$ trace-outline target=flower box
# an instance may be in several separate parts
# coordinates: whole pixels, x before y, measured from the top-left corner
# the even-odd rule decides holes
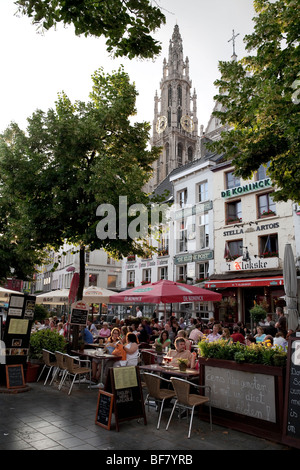
[[[229,217],[226,221],[227,226],[229,224],[240,223],[242,222],[242,218],[234,217],[236,218],[232,217],[233,218]]]
[[[269,210],[270,211],[263,211],[263,212],[259,214],[259,218],[262,218],[271,216],[275,216],[277,214],[273,211]]]
[[[158,251],[158,256],[167,256],[169,254],[167,249],[162,249]]]

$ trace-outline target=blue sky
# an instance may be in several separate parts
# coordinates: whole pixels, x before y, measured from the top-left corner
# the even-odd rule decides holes
[[[162,54],[154,60],[132,60],[124,59],[114,60],[107,54],[104,39],[76,37],[71,27],[48,31],[43,35],[37,33],[36,28],[27,17],[15,17],[16,7],[13,0],[0,0],[0,31],[2,68],[0,92],[0,133],[13,121],[17,122],[21,128],[26,129],[26,119],[38,108],[46,111],[53,106],[58,93],[64,91],[72,101],[79,100],[87,101],[91,86],[91,76],[95,70],[102,66],[106,73],[116,69],[122,63],[139,91],[137,102],[137,120],[153,122],[154,96],[162,76],[163,59],[168,57],[168,47],[175,24],[178,23],[183,42],[184,57],[188,56],[190,64],[190,76],[198,98],[198,122],[206,127],[214,104],[213,97],[217,92],[213,82],[219,77],[218,60],[230,60],[232,53],[232,42],[228,42],[232,35],[232,30],[240,34],[236,39],[236,52],[239,59],[245,55],[243,37],[252,32],[254,24],[252,20],[254,15],[253,0],[159,0],[155,2],[163,9],[167,22],[155,35],[158,40],[162,42]]]

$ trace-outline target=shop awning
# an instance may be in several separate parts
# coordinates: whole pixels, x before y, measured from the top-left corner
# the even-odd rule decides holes
[[[282,286],[283,288],[284,283],[283,276],[276,276],[274,277],[264,277],[242,278],[215,280],[211,279],[211,280],[205,282],[205,288],[211,289],[214,288],[238,287],[245,287],[268,286]]]

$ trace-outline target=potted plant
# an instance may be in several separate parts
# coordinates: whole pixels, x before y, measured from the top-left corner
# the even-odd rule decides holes
[[[186,371],[187,367],[188,360],[186,359],[180,358],[178,359],[179,369],[181,371]]]
[[[32,360],[42,361],[43,354],[42,350],[45,349],[51,352],[59,351],[64,352],[66,348],[66,341],[63,336],[59,335],[56,331],[51,331],[49,328],[44,330],[40,330],[31,334],[30,340],[29,357]]]
[[[51,352],[59,351],[64,352],[66,348],[66,342],[63,336],[59,335],[56,331],[52,331],[49,329],[44,330],[40,330],[31,334],[30,338],[29,351],[29,360],[26,365],[26,382],[34,382],[37,380],[40,368],[43,363],[43,349],[46,349]]]
[[[255,305],[254,307],[250,309],[250,315],[253,322],[257,324],[257,323],[265,318],[267,314],[266,310],[261,306],[259,305]]]

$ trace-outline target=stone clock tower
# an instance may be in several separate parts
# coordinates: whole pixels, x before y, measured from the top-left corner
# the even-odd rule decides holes
[[[160,96],[156,93],[154,100],[154,109],[153,136],[151,140],[151,145],[154,146],[162,147],[162,152],[159,159],[153,165],[153,176],[149,182],[148,190],[151,192],[165,179],[172,170],[195,159],[198,140],[198,135],[197,131],[198,127],[197,112],[197,98],[195,90],[191,96],[192,81],[189,76],[189,60],[187,56],[184,61],[183,56],[182,38],[180,34],[178,25],[175,25],[173,33],[171,41],[170,39],[168,62],[164,58],[163,67],[163,75],[160,85]]]

